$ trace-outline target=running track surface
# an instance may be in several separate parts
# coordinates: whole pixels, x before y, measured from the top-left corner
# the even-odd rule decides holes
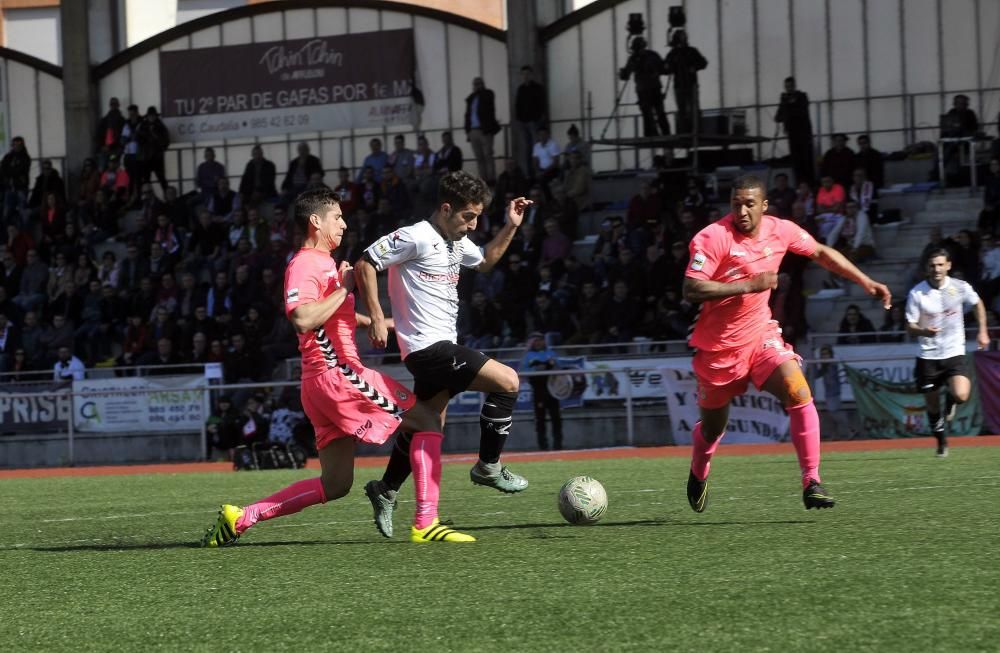
[[[111,466],[47,468],[0,470],[0,479],[17,478],[43,478],[77,476],[101,476],[225,472],[232,472],[232,464],[219,462],[198,462]],[[690,449],[686,446],[632,448],[626,447],[548,452],[510,452],[503,457],[505,461],[574,460],[679,457],[689,457]],[[859,452],[922,448],[933,449],[936,441],[932,438],[836,441],[823,443],[823,452]],[[794,454],[794,447],[789,443],[763,444],[740,444],[724,445],[721,449],[722,455],[769,455]],[[950,448],[985,446],[1000,446],[1000,435],[991,436],[959,437],[949,439]],[[383,467],[388,459],[385,455],[356,458],[355,467]],[[450,454],[444,456],[444,463],[449,464],[474,462],[477,457],[473,454]],[[317,469],[319,462],[311,458],[307,467]]]

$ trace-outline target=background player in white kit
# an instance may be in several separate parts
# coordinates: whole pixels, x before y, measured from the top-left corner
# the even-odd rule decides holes
[[[457,284],[462,266],[486,273],[500,260],[513,238],[531,201],[521,198],[513,199],[507,208],[507,221],[496,236],[482,250],[467,237],[491,199],[488,185],[479,178],[460,170],[444,175],[439,183],[438,206],[434,214],[428,219],[386,235],[371,245],[356,266],[356,278],[372,320],[368,332],[373,345],[380,348],[386,345],[387,330],[378,292],[377,271],[388,270],[388,287],[394,325],[404,363],[414,378],[414,394],[441,415],[442,429],[450,397],[467,390],[487,392],[480,416],[481,435],[479,460],[469,472],[472,482],[512,494],[526,489],[529,482],[498,462],[511,425],[520,382],[514,369],[456,342],[458,307]],[[373,506],[376,526],[385,537],[392,537],[392,515],[398,490],[410,473],[410,433],[399,432],[382,480],[369,482],[364,489]]]
[[[937,440],[937,456],[947,457],[946,423],[954,417],[956,405],[968,401],[971,391],[971,383],[966,372],[966,340],[964,318],[965,308],[974,306],[978,328],[977,343],[980,350],[989,346],[985,307],[981,299],[969,283],[947,276],[952,266],[949,252],[943,248],[929,252],[926,263],[927,279],[910,290],[906,305],[907,332],[918,337],[920,352],[916,360],[915,381],[920,392],[925,393],[926,409],[933,434]],[[939,389],[946,386],[944,413],[942,414]]]

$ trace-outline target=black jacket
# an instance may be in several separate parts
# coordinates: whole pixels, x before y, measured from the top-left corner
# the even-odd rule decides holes
[[[546,114],[546,100],[544,87],[539,83],[533,80],[518,86],[515,103],[515,116],[518,121],[525,122],[535,122],[543,120]]]
[[[275,186],[276,174],[276,167],[274,163],[266,159],[261,159],[259,162],[252,160],[247,163],[239,185],[239,194],[248,196],[258,193],[265,197],[274,197],[278,194]],[[260,166],[259,175],[256,169]]]
[[[466,99],[466,109],[464,121],[464,128],[467,134],[472,129],[471,124],[471,114],[473,102],[477,97],[479,98],[477,115],[479,120],[480,127],[485,134],[494,135],[500,131],[500,126],[496,119],[495,112],[495,96],[492,90],[487,89],[483,89],[470,94]]]

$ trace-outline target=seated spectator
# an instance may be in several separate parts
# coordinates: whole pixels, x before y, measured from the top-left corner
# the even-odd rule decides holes
[[[236,192],[232,191],[227,177],[221,177],[218,181],[218,186],[207,206],[210,213],[220,219],[228,221],[231,217],[234,211],[240,209],[241,205],[240,197]]]
[[[463,308],[460,312],[459,325],[460,341],[466,346],[477,350],[492,349],[499,346],[502,326],[501,314],[482,291],[474,291],[470,302],[462,304]]]
[[[571,202],[578,212],[586,211],[591,205],[591,193],[592,173],[586,162],[582,152],[572,152],[568,158],[568,166],[564,181],[564,188],[567,199]]]
[[[36,249],[29,249],[26,254],[26,264],[21,271],[18,294],[11,299],[24,312],[34,310],[44,305],[48,299],[47,292],[49,269],[40,258]]]
[[[203,162],[199,164],[196,174],[196,184],[198,191],[198,198],[201,203],[207,203],[210,199],[218,187],[218,180],[226,175],[226,171],[224,166],[216,160],[215,151],[213,147],[205,147],[203,154]]]
[[[626,224],[629,231],[651,222],[658,222],[662,209],[661,198],[653,192],[652,186],[646,181],[642,181],[639,186],[639,192],[631,198],[626,215]]]
[[[108,160],[107,166],[101,174],[99,180],[99,188],[103,189],[108,192],[110,196],[120,196],[127,197],[131,184],[131,180],[125,167],[117,155],[111,155]]]
[[[550,293],[546,291],[541,291],[536,294],[532,315],[533,330],[543,332],[547,346],[552,347],[560,345],[567,334],[569,323],[566,312],[562,306],[552,300]]]
[[[806,206],[803,202],[796,200],[792,206],[792,212],[789,219],[807,232],[815,238],[818,238],[818,227],[814,218],[807,215]]]
[[[883,343],[897,343],[904,342],[906,338],[906,332],[907,322],[905,316],[905,301],[900,302],[894,301],[891,308],[886,311],[883,323],[879,329],[878,342]]]
[[[405,147],[405,138],[402,134],[398,134],[393,138],[394,146],[394,151],[387,156],[387,165],[391,167],[393,172],[398,179],[408,186],[415,177],[415,161],[414,152]]]
[[[261,409],[265,402],[263,395],[254,394],[246,397],[244,408],[240,414],[240,428],[241,438],[240,443],[245,446],[265,445],[268,441],[270,424],[266,417],[262,414]],[[234,400],[239,402],[238,396],[234,394]]]
[[[95,201],[97,192],[100,187],[100,180],[101,174],[94,159],[88,158],[84,160],[77,182],[77,201],[89,204]]]
[[[564,166],[569,167],[571,164],[571,155],[577,151],[581,156],[582,165],[589,168],[591,163],[591,151],[590,144],[582,139],[579,130],[575,124],[571,124],[567,131],[568,142],[563,150]]]
[[[864,315],[856,304],[851,304],[846,309],[839,328],[838,344],[871,344],[877,342],[876,328],[868,318]]]
[[[8,372],[14,361],[13,353],[20,347],[20,341],[16,328],[5,313],[0,312],[0,372]]]
[[[599,294],[596,284],[592,281],[583,282],[580,290],[579,309],[571,317],[573,324],[573,333],[566,343],[568,345],[579,345],[596,344],[600,342],[606,329],[605,325],[608,317],[606,311],[604,298]]]
[[[561,231],[557,221],[551,218],[545,221],[544,227],[546,235],[542,242],[541,259],[542,265],[553,265],[557,274],[562,274],[562,261],[572,253],[573,242]]]
[[[536,140],[532,148],[533,179],[547,190],[549,184],[559,176],[559,164],[560,150],[559,146],[551,136],[547,127],[541,126],[536,133]]]
[[[867,134],[862,134],[857,137],[857,142],[859,149],[855,156],[855,168],[862,168],[865,172],[866,178],[871,181],[876,191],[884,187],[884,162],[882,153],[871,147],[870,139]]]
[[[178,366],[185,362],[175,351],[174,342],[169,338],[164,336],[157,339],[156,351],[147,353],[139,360],[139,364],[150,369],[143,370],[144,376],[176,375],[184,372]]]
[[[362,183],[365,181],[364,174],[365,169],[370,167],[373,172],[375,183],[381,182],[382,171],[388,163],[389,157],[387,153],[383,151],[383,145],[381,139],[377,138],[372,138],[369,143],[370,148],[370,152],[364,159],[357,178],[358,183]]]
[[[792,213],[792,206],[796,200],[796,191],[790,187],[788,174],[780,173],[775,176],[775,187],[768,192],[768,208],[767,213],[774,216],[787,219],[791,217]]]
[[[821,180],[821,186],[816,196],[816,221],[818,228],[820,240],[828,246],[835,247],[837,236],[844,220],[846,194],[843,186],[835,182],[831,175],[824,175]]]
[[[629,342],[635,334],[636,328],[640,321],[641,315],[640,309],[641,305],[638,299],[632,296],[626,282],[621,280],[614,282],[612,292],[605,305],[607,313],[607,334],[605,338],[605,342]]]
[[[272,200],[278,196],[276,185],[276,167],[273,162],[265,158],[261,146],[257,145],[251,149],[251,158],[246,165],[239,184],[239,194],[245,204],[255,206],[261,202]]]
[[[855,165],[854,152],[847,145],[848,137],[842,133],[837,133],[832,138],[833,147],[824,154],[820,168],[820,175],[833,177],[834,182],[845,188],[850,186]]]
[[[499,174],[494,196],[495,200],[495,207],[498,203],[503,205],[505,211],[508,196],[514,198],[527,196],[531,188],[529,180],[513,158],[505,158],[504,163],[504,170]]]
[[[38,313],[34,311],[29,311],[24,314],[21,329],[21,346],[25,351],[27,364],[29,369],[39,369],[47,366],[47,353],[44,338],[45,329],[39,322]]]
[[[361,204],[358,208],[370,214],[374,214],[377,210],[379,201],[381,198],[381,187],[379,183],[376,179],[376,174],[373,168],[367,166],[362,169],[359,182],[360,190],[359,199]]]
[[[345,166],[341,166],[338,170],[338,184],[332,189],[337,193],[340,198],[340,206],[345,216],[350,216],[358,206],[360,201],[360,189],[359,185],[350,180],[350,170]]]
[[[41,172],[36,178],[27,203],[28,208],[42,214],[49,195],[55,195],[57,205],[66,205],[66,186],[59,172],[54,168],[50,159],[43,159],[40,164]]]
[[[289,203],[308,187],[310,178],[315,174],[319,174],[321,178],[325,175],[323,166],[318,157],[311,154],[309,144],[301,141],[297,147],[298,156],[290,162],[286,175],[281,187],[284,199]]]
[[[110,351],[110,341],[105,330],[105,317],[103,313],[103,295],[100,283],[96,280],[91,280],[88,285],[88,290],[83,300],[79,323],[74,332],[75,351],[82,352],[86,360],[92,365],[106,357]]]
[[[301,409],[300,403],[295,410],[288,404],[292,403],[282,396],[278,401],[277,406],[271,414],[270,421],[270,430],[269,437],[270,441],[286,445],[294,443],[295,433],[303,423],[307,422],[305,414]]]
[[[441,149],[437,152],[434,166],[435,172],[439,175],[454,171],[461,170],[463,166],[463,154],[461,149],[455,145],[450,131],[446,131],[441,134],[442,144]]]
[[[835,239],[836,247],[855,264],[862,264],[875,256],[875,243],[873,231],[867,213],[861,211],[857,202],[851,200],[846,203],[844,220],[840,224],[839,231],[831,232],[830,239]]]
[[[796,189],[796,201],[801,202],[805,210],[805,215],[809,218],[814,218],[816,214],[816,209],[815,196],[810,185],[806,182],[800,182]]]
[[[379,201],[387,201],[391,208],[391,212],[396,221],[406,221],[410,216],[411,203],[410,196],[404,181],[397,176],[392,166],[386,165],[382,171],[380,183]]]
[[[232,460],[232,450],[239,445],[242,438],[239,412],[233,406],[231,399],[228,395],[221,395],[216,402],[216,406],[206,423],[206,429],[208,437],[208,447],[207,458],[216,460],[220,454],[226,462]]]
[[[686,181],[686,191],[682,203],[683,209],[691,211],[696,216],[700,218],[704,218],[707,212],[707,204],[700,181],[696,176],[689,176]]]
[[[855,169],[853,176],[853,180],[848,193],[849,198],[857,203],[860,211],[866,213],[870,221],[875,222],[878,216],[878,207],[874,182],[868,180],[865,169],[860,167]]]
[[[84,380],[86,369],[82,361],[72,354],[71,348],[67,346],[63,346],[58,349],[57,359],[53,367],[53,380],[60,381]]]

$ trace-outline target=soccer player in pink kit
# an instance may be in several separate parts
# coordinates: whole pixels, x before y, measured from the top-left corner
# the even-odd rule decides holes
[[[691,258],[682,289],[687,301],[704,303],[689,344],[697,350],[693,360],[701,418],[692,432],[692,460],[687,487],[688,500],[694,512],[703,512],[706,508],[710,462],[727,426],[730,400],[746,391],[749,382],[779,398],[789,414],[791,437],[800,464],[805,509],[834,507],[835,502],[820,485],[820,424],[810,390],[801,368],[801,358],[783,342],[779,325],[772,319],[768,303],[770,291],[777,286],[777,271],[786,252],[810,257],[823,267],[860,285],[869,295],[880,298],[888,311],[892,299],[888,287],[869,278],[836,250],[818,243],[795,223],[767,215],[766,187],[759,178],[747,175],[735,180],[731,194],[731,213],[697,233],[690,243]]]
[[[414,432],[410,453],[416,488],[416,516],[410,539],[415,542],[470,542],[476,539],[439,524],[437,512],[441,473],[441,439],[439,418],[408,389],[383,373],[364,367],[359,358],[353,334],[364,318],[355,314],[353,270],[345,261],[338,267],[330,253],[339,246],[346,228],[337,194],[324,187],[304,192],[295,201],[295,218],[306,237],[303,246],[288,264],[285,275],[286,313],[297,331],[302,359],[301,403],[315,430],[322,475],[295,483],[273,495],[243,507],[223,504],[216,523],[204,536],[202,546],[217,547],[234,543],[256,522],[298,512],[307,507],[346,496],[353,483],[356,440],[381,445],[400,426]]]

